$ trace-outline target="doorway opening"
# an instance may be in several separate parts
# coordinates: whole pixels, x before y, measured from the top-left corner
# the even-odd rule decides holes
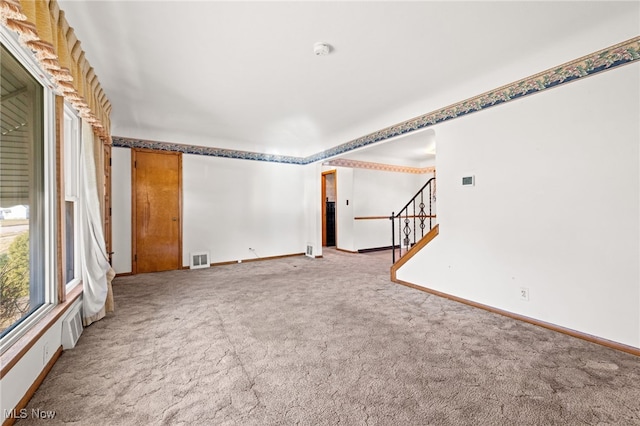
[[[336,174],[336,170],[322,172],[321,187],[322,185],[322,198],[321,202],[322,208],[322,245],[326,247],[332,247],[336,246],[337,238],[337,232],[336,219],[337,213],[336,209],[337,191],[336,187],[337,181]]]

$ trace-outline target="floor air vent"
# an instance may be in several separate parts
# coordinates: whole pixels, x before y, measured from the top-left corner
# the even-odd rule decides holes
[[[304,254],[309,257],[314,258],[313,249],[313,245],[309,244],[307,244],[306,253]]]
[[[62,345],[64,350],[74,348],[83,330],[82,320],[81,315],[80,304],[77,304],[65,318],[62,324]]]
[[[195,269],[206,268],[210,267],[209,254],[208,252],[198,252],[196,253],[191,253],[190,258],[190,269]]]

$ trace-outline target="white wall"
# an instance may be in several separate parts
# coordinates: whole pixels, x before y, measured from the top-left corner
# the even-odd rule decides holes
[[[305,252],[307,236],[305,225],[305,168],[299,165],[293,165],[192,155],[183,155],[183,265],[189,265],[189,252],[210,251],[212,262],[240,260],[257,257],[249,248],[253,248],[259,257],[265,257]]]
[[[392,212],[398,213],[426,182],[432,177],[434,173],[424,174],[413,174],[363,169],[354,169],[353,189],[354,209],[354,217],[379,216],[391,216]],[[391,246],[391,221],[387,219],[369,219],[367,220],[355,220],[353,227],[355,250],[382,247]]]
[[[322,256],[322,234],[321,201],[321,177],[322,169],[321,162],[304,166],[304,218],[305,238],[306,244],[313,245],[313,256]]]
[[[636,63],[437,126],[438,151],[437,155],[439,236],[398,271],[399,279],[471,300],[632,346],[640,347],[640,170],[639,166],[640,116],[640,64]],[[461,187],[461,176],[475,174],[476,187]],[[520,287],[529,288],[529,302],[518,299]]]
[[[311,224],[306,224],[305,198],[312,189],[309,185],[307,168],[301,166],[183,154],[183,266],[189,266],[189,252],[210,251],[212,262],[220,262],[299,253],[303,253],[309,240],[313,242]],[[112,156],[113,174],[113,220],[114,268],[117,273],[131,272],[131,198],[130,149],[114,148]]]
[[[385,247],[391,245],[391,225],[388,219],[377,219],[355,220],[354,217],[381,216],[390,216],[392,211],[398,212],[433,174],[413,174],[354,168],[336,167],[337,193],[337,200],[336,204],[337,214],[336,220],[337,248],[349,251],[356,251],[362,249]]]
[[[112,260],[114,270],[118,273],[130,273],[132,270],[131,258],[132,260],[131,225],[132,221],[131,212],[131,150],[126,148],[112,148],[112,249],[114,252]]]
[[[353,193],[354,169],[339,167],[336,170],[336,248],[349,251],[356,251],[355,245],[354,226],[354,200]]]
[[[183,265],[189,265],[189,252],[210,251],[212,263],[256,257],[248,248],[254,248],[260,257],[304,252],[308,242],[314,246],[314,255],[322,256],[321,233],[320,177],[324,168],[318,163],[305,166],[238,160],[192,155],[183,155]],[[354,220],[354,216],[374,216],[387,215],[403,206],[430,176],[340,167],[337,173],[338,247],[349,251],[390,245],[390,225],[388,220]],[[126,148],[114,148],[112,153],[113,181],[113,266],[117,273],[131,273],[131,150]]]

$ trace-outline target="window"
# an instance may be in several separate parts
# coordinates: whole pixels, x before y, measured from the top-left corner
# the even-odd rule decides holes
[[[0,96],[0,336],[0,352],[49,309],[56,298],[51,271],[54,253],[50,248],[53,241],[52,202],[52,167],[47,165],[47,159],[51,157],[51,150],[45,141],[52,136],[52,118],[46,115],[53,112],[51,92],[28,70],[37,70],[31,61],[12,39],[8,39],[3,31],[0,58],[1,91]]]
[[[65,195],[65,245],[66,249],[65,256],[65,278],[66,290],[68,291],[80,282],[80,262],[77,261],[78,257],[79,243],[79,222],[78,218],[79,174],[78,176],[80,131],[79,120],[71,108],[65,105],[64,112],[64,173]]]

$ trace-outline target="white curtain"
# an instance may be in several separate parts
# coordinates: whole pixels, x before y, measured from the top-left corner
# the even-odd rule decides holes
[[[94,157],[94,136],[91,127],[83,121],[80,167],[81,197],[79,197],[80,219],[80,242],[83,288],[83,324],[86,326],[104,317],[106,313],[113,310],[111,287],[111,281],[115,274],[109,263],[106,251],[106,245],[102,225],[96,168]]]

